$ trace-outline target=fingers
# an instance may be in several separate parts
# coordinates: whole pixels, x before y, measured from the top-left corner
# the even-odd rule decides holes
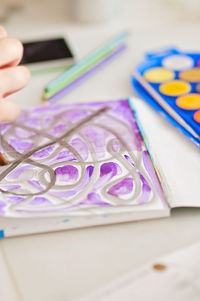
[[[0,70],[0,99],[1,97],[0,104],[0,122],[5,121],[10,122],[15,120],[18,116],[20,112],[18,105],[14,103],[4,99],[3,98],[14,92],[15,92],[23,88],[28,82],[30,78],[30,74],[27,68],[26,68],[22,66],[17,66],[19,67],[14,67]]]
[[[23,47],[21,42],[15,38],[5,37],[6,33],[7,32],[3,32],[3,29],[0,28],[0,68],[14,66],[18,64],[21,61],[23,53]]]
[[[0,122],[5,121],[9,122],[15,120],[18,116],[20,111],[18,105],[9,101],[4,99],[7,96],[25,87],[30,79],[30,74],[27,68],[21,66],[17,66],[22,58],[23,52],[23,48],[22,43],[18,40],[14,38],[7,37],[7,34],[4,28],[0,26]]]
[[[11,122],[15,120],[18,116],[20,112],[18,105],[7,100],[0,100],[0,122],[4,122],[6,121]]]
[[[25,87],[27,84],[30,78],[30,74],[27,68],[23,66],[16,66],[18,67],[8,68],[0,70],[0,98],[3,98]]]

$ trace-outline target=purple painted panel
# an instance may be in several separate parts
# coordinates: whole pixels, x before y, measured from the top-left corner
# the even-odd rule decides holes
[[[134,116],[127,100],[120,100],[86,104],[74,104],[47,106],[24,111],[16,122],[8,125],[0,124],[0,148],[10,164],[0,168],[0,215],[11,216],[55,215],[63,213],[76,215],[76,213],[93,214],[95,209],[102,208],[113,208],[113,210],[118,206],[139,206],[152,201],[159,186],[155,173]]]

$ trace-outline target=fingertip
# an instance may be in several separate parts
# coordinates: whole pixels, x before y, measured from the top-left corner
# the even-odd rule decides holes
[[[24,66],[18,66],[17,68],[20,70],[21,74],[22,78],[23,77],[25,84],[26,86],[30,80],[31,76],[31,74],[28,68]]]
[[[13,71],[13,81],[15,82],[17,89],[13,92],[15,92],[22,89],[27,85],[30,80],[30,72],[27,67],[22,66],[18,66],[13,69],[14,73]]]
[[[7,37],[7,33],[3,26],[0,26],[0,38],[3,38]]]
[[[0,121],[3,122],[11,122],[15,120],[19,116],[20,112],[19,106],[15,103],[5,100],[1,100],[0,103]]]
[[[1,51],[0,56],[1,54],[1,68],[4,67],[4,68],[7,67],[15,66],[19,64],[23,56],[23,45],[20,40],[17,39],[12,37],[7,37],[1,40],[0,38],[0,43]]]
[[[6,68],[16,66],[21,62],[23,55],[24,49],[23,45],[21,41],[15,38],[8,37],[2,38],[0,36],[0,68]]]
[[[1,95],[3,99],[11,94],[16,92],[24,88],[28,83],[30,79],[30,73],[28,69],[26,67],[22,66],[15,66],[17,67],[12,67],[0,70],[0,95]]]
[[[19,114],[20,114],[20,110],[19,106],[15,103],[9,102],[8,106],[9,108],[10,116],[10,120],[8,121],[13,121],[18,118]]]
[[[17,58],[15,62],[16,65],[19,64],[23,56],[24,48],[22,42],[16,38],[10,38],[10,40],[13,46],[13,51],[15,51],[15,54]]]

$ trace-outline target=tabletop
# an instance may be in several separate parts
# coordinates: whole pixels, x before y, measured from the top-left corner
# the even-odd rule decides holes
[[[197,230],[200,226],[200,209],[182,208],[173,210],[170,218],[165,219],[144,221],[74,230],[23,237],[12,238],[1,240],[0,245],[4,251],[12,278],[23,301],[67,301],[73,301],[99,287],[139,267],[149,261],[168,252],[200,240],[200,234]],[[199,38],[200,20],[198,12],[191,12],[183,5],[184,1],[158,0],[150,1],[146,0],[134,1],[129,0],[123,1],[120,12],[107,23],[76,23],[67,16],[67,10],[66,1],[62,0],[27,0],[23,9],[17,12],[12,12],[3,24],[6,28],[9,34],[24,40],[35,38],[43,38],[63,35],[69,40],[78,60],[106,39],[124,29],[128,30],[131,34],[127,51],[104,69],[64,98],[62,102],[79,102],[99,100],[118,99],[134,95],[130,82],[130,76],[135,65],[141,61],[145,51],[163,46],[177,45],[185,50],[199,50]],[[43,89],[46,83],[58,74],[34,75],[29,85],[25,90],[11,97],[22,107],[27,107],[40,104]],[[154,122],[159,124],[161,118],[146,105],[149,114],[154,114]],[[173,129],[166,121],[162,121],[168,131]],[[197,152],[187,141],[190,152]]]

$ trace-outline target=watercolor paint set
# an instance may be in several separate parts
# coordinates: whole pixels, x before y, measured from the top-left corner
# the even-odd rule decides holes
[[[132,84],[137,93],[159,112],[165,115],[170,122],[177,127],[199,147],[200,147],[200,53],[189,53],[183,52],[175,48],[172,48],[146,54],[146,58],[144,62],[138,65],[132,77]]]

